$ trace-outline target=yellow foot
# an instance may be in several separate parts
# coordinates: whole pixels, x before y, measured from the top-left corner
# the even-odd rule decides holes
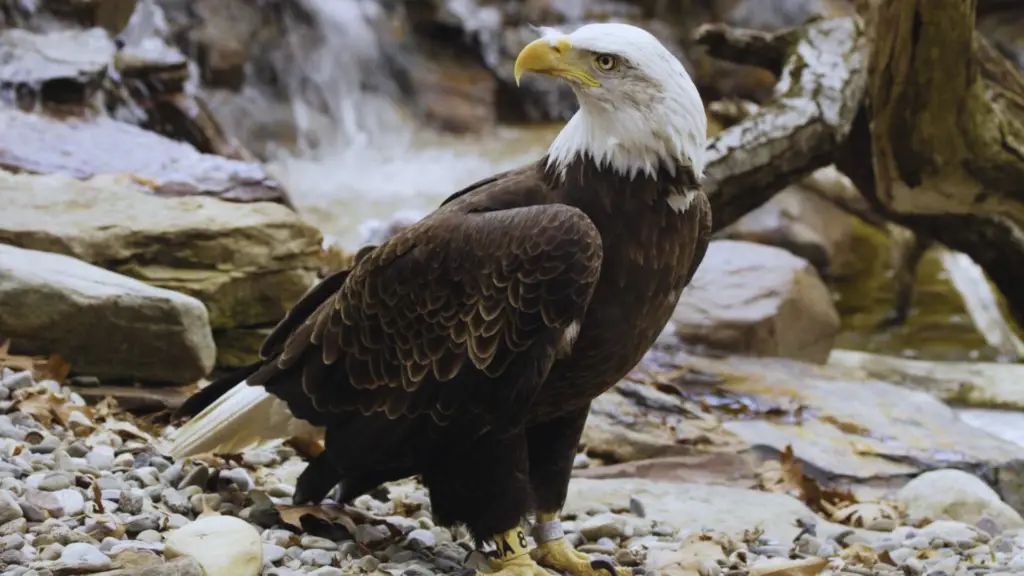
[[[505,561],[497,560],[492,560],[491,565],[495,571],[486,573],[476,571],[474,576],[552,576],[548,571],[532,559],[529,554],[525,554]]]
[[[548,567],[567,573],[571,576],[637,576],[645,572],[639,568],[628,568],[614,565],[609,559],[594,558],[575,550],[563,536],[539,545],[530,553],[540,565]]]

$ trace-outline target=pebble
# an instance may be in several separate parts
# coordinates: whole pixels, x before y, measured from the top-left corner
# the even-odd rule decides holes
[[[389,534],[386,529],[380,526],[368,524],[361,524],[356,526],[356,530],[354,535],[357,542],[366,545],[382,541],[388,538]]]
[[[269,543],[264,542],[263,547],[263,561],[266,563],[277,563],[285,557],[287,551],[284,547]]]
[[[71,543],[64,547],[60,557],[60,561],[69,564],[83,564],[89,567],[95,571],[104,569],[108,567],[112,564],[111,560],[95,546],[87,543]]]
[[[104,445],[100,445],[95,447],[85,455],[86,462],[91,466],[100,470],[108,470],[114,467],[115,459],[115,452],[113,447]]]
[[[325,538],[309,535],[301,536],[300,546],[305,549],[318,549],[332,551],[337,549],[338,547],[336,543]]]
[[[327,566],[331,564],[335,557],[335,553],[327,550],[319,549],[308,549],[310,550],[305,550],[300,554],[299,559],[304,565],[323,566]]]
[[[39,482],[38,487],[41,490],[54,492],[53,491],[63,490],[71,487],[71,481],[65,473],[52,473],[47,475]]]
[[[310,534],[284,528],[277,505],[288,504],[295,491],[284,468],[300,462],[293,450],[284,446],[245,451],[240,461],[169,460],[140,438],[101,427],[87,438],[63,430],[56,424],[45,428],[21,412],[0,416],[0,572],[17,576],[43,576],[59,572],[40,563],[75,565],[58,573],[86,573],[119,568],[123,561],[160,564],[153,576],[223,571],[225,566],[246,565],[250,573],[268,576],[364,574],[374,573],[395,576],[434,576],[457,573],[483,562],[465,529],[434,525],[427,492],[415,483],[397,484],[357,498],[352,505],[388,524],[357,522],[352,533],[314,521]],[[749,542],[709,535],[699,542],[722,553],[696,559],[685,571],[703,576],[731,576],[759,572],[751,567],[773,562],[798,564],[819,555],[838,566],[840,556],[847,564],[836,576],[991,576],[1024,572],[1024,536],[1000,518],[981,515],[975,522],[940,520],[918,528],[897,525],[891,520],[871,526],[887,534],[872,540],[852,531],[833,539],[813,530],[791,543],[756,537]],[[646,497],[625,496],[619,502],[587,506],[585,512],[562,519],[567,542],[583,553],[611,558],[621,566],[648,566],[657,554],[676,554],[694,533],[648,517],[655,503]],[[857,564],[864,558],[884,554],[885,561],[874,566]],[[102,514],[95,501],[97,491],[102,502]],[[394,538],[389,526],[405,535]],[[576,460],[591,465],[581,453]]]
[[[423,529],[418,529],[410,531],[406,538],[406,542],[411,545],[417,548],[433,548],[437,542],[437,538],[432,531]]]
[[[22,518],[24,514],[15,495],[8,490],[0,490],[0,525],[5,524],[15,519]]]

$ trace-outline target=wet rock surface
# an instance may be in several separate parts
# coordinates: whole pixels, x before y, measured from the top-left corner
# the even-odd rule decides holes
[[[206,310],[200,301],[180,293],[155,287],[64,255],[22,249],[0,243],[0,333],[17,341],[15,351],[32,354],[58,353],[80,371],[104,377],[171,382],[191,382],[206,375],[213,367],[215,350]]]
[[[671,322],[676,334],[685,343],[735,353],[800,359],[816,362],[825,362],[840,327],[840,320],[828,289],[810,263],[781,249],[749,242],[720,240],[711,242],[704,260],[682,295]]]
[[[849,368],[779,359],[741,357],[701,358],[669,350],[654,349],[648,360],[629,377],[594,402],[583,439],[588,454],[599,460],[622,463],[601,473],[589,468],[577,474],[588,477],[616,477],[635,475],[673,481],[709,481],[723,485],[747,487],[756,484],[758,463],[775,458],[789,447],[821,481],[842,482],[869,493],[899,488],[923,472],[952,466],[983,476],[1001,498],[1014,507],[1021,501],[1024,446],[1010,438],[998,437],[969,424],[933,395],[878,380]],[[692,467],[703,468],[704,473],[687,470]]]
[[[168,196],[206,195],[239,202],[268,201],[285,202],[286,196],[282,188],[268,176],[260,165],[199,152],[191,145],[173,140],[126,123],[103,117],[61,119],[0,108],[0,168],[13,171],[46,174],[58,173],[82,179],[101,174],[130,174],[146,185],[155,195]]]

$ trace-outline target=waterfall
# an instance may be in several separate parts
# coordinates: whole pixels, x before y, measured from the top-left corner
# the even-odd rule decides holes
[[[445,196],[474,181],[540,157],[552,137],[551,128],[523,129],[500,128],[475,137],[438,134],[417,124],[396,100],[397,89],[388,77],[378,31],[388,24],[384,10],[376,0],[300,0],[316,21],[317,35],[308,34],[309,26],[301,21],[287,21],[292,62],[301,62],[301,71],[280,71],[288,80],[294,118],[301,129],[302,139],[296,151],[278,153],[267,168],[286,185],[302,214],[328,234],[337,236],[343,245],[352,248],[363,238],[359,227],[368,220],[386,219],[396,212],[423,214],[433,209]],[[312,91],[326,115],[310,104]]]

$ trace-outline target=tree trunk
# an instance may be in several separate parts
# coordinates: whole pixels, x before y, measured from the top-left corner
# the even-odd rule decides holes
[[[814,21],[791,31],[772,35],[717,25],[702,27],[697,37],[712,55],[768,68],[780,76],[773,100],[759,112],[723,132],[710,143],[706,187],[712,204],[717,231],[768,200],[774,193],[832,162],[852,180],[873,210],[881,217],[971,256],[1005,296],[1018,323],[1024,324],[1024,80],[1016,68],[974,31],[978,0],[861,0],[865,16]]]
[[[974,32],[976,0],[892,0],[879,5],[867,103],[857,119],[839,166],[857,185],[863,194],[887,217],[966,254],[982,267],[1008,300],[1018,322],[1024,322],[1024,81],[1016,69]]]

